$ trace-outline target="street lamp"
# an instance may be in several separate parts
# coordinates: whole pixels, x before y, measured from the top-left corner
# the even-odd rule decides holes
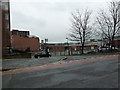
[[[70,57],[69,45],[68,41],[68,37],[66,37],[67,43],[68,47],[67,45],[68,49],[68,54]]]
[[[45,39],[45,52],[48,52],[46,43],[48,42],[48,39]]]

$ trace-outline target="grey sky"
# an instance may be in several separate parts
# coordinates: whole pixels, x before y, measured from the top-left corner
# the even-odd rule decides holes
[[[69,29],[71,24],[70,20],[71,16],[71,12],[75,12],[76,9],[80,9],[78,10],[83,11],[87,8],[92,10],[93,12],[93,18],[95,18],[95,15],[98,10],[102,8],[106,8],[106,2],[108,2],[111,0],[99,0],[101,1],[93,0],[60,0],[11,0],[11,28],[15,29],[24,30],[30,30],[32,36],[33,35],[37,36],[41,39],[43,39],[48,38],[49,42],[64,42],[66,41],[66,37],[69,32]]]

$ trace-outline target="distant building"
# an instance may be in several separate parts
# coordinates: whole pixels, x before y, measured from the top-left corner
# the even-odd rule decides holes
[[[11,43],[13,51],[28,51],[26,50],[33,51],[39,51],[40,46],[39,43],[39,38],[37,37],[30,37],[29,35],[29,31],[24,31],[15,30],[11,31]]]
[[[0,52],[2,49],[2,57],[6,57],[4,56],[9,55],[10,51],[11,44],[10,41],[10,5],[9,0],[0,0],[0,21],[1,19],[0,24],[0,32],[1,36],[0,34],[1,37],[0,38],[2,38],[0,41],[0,42],[2,45],[0,48],[1,49]]]
[[[49,53],[50,51],[54,56],[54,54],[57,55],[66,55],[70,54],[68,55],[80,54],[81,53],[81,49],[82,45],[78,43],[47,43],[45,44],[41,43],[40,45],[42,50],[44,50],[44,46],[48,48],[46,49],[49,49]],[[93,41],[89,41],[88,43],[87,41],[84,47],[84,53],[87,53],[93,51],[94,52],[98,52],[99,47],[101,42]]]
[[[22,37],[28,37],[30,35],[29,32],[30,31],[21,31],[17,30],[13,30],[11,31],[12,35],[18,35]]]

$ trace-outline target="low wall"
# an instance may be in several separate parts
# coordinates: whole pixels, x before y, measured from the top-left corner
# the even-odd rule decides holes
[[[4,56],[3,60],[4,59],[14,59],[19,58],[17,59],[22,58],[31,58],[31,53],[23,53],[21,54],[10,55]]]

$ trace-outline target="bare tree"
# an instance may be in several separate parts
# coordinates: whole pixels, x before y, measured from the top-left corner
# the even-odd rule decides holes
[[[119,31],[120,33],[120,2],[118,2],[112,1],[111,3],[110,1],[108,13],[103,10],[101,10],[97,18],[97,21],[99,25],[99,29],[100,29],[104,37],[108,39],[109,43],[108,41],[109,46],[109,50],[110,48],[111,50],[114,45],[114,42],[115,34],[116,36]]]
[[[75,14],[72,13],[72,25],[70,30],[72,31],[69,33],[69,39],[73,41],[78,41],[82,46],[81,50],[81,54],[85,53],[83,52],[84,50],[85,41],[88,39],[89,39],[91,31],[91,27],[89,23],[90,23],[90,17],[92,12],[86,9],[86,10],[83,14],[79,12],[81,11],[78,10],[77,9]]]

